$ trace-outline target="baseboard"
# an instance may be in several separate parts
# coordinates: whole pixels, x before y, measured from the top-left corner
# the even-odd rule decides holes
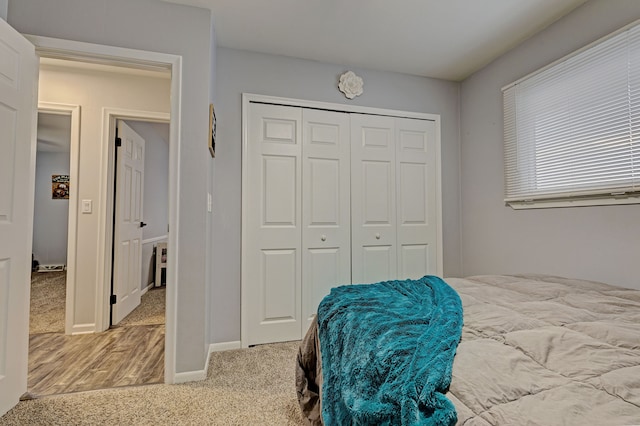
[[[207,369],[203,370],[186,372],[180,373],[176,373],[174,377],[174,383],[177,384],[205,380],[207,375]]]
[[[154,285],[154,283],[150,283],[149,285],[141,290],[141,296],[143,295],[151,289]]]
[[[205,380],[207,378],[207,374],[211,353],[229,350],[241,349],[241,341],[232,341],[230,342],[214,343],[209,345],[209,347],[203,370],[176,373],[174,379],[174,384]]]
[[[229,341],[231,342],[212,343],[209,347],[209,353],[216,352],[225,351],[230,350],[241,349],[241,342],[239,341]]]
[[[48,265],[39,264],[37,272],[41,273],[44,272],[54,272],[65,271],[66,269],[66,265],[64,264],[46,264]]]
[[[72,335],[88,334],[97,332],[96,331],[96,326],[95,322],[90,324],[77,324],[72,326]]]

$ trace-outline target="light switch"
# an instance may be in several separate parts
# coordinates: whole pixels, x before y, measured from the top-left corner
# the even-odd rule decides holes
[[[82,200],[82,212],[83,214],[87,214],[92,213],[92,200]]]

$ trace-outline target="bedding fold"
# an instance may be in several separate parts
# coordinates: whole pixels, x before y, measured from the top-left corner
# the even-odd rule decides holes
[[[362,425],[366,424],[387,425],[452,425],[456,423],[455,406],[444,396],[450,384],[454,356],[461,336],[463,321],[461,301],[456,291],[438,277],[426,276],[417,280],[389,281],[372,284],[352,285],[334,288],[319,306],[317,319],[320,348],[322,355],[322,419],[326,425]]]

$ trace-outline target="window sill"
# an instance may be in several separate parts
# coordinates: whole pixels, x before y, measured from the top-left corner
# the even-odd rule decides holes
[[[577,207],[599,206],[617,205],[640,204],[640,195],[636,194],[632,196],[627,196],[591,197],[573,198],[553,199],[546,199],[527,201],[509,201],[505,200],[505,204],[516,210],[531,209],[556,208]]]

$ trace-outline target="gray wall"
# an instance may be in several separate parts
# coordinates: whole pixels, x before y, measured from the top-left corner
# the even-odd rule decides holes
[[[8,4],[8,0],[0,0],[0,19],[4,19],[6,21],[7,16]]]
[[[67,243],[69,199],[52,199],[52,175],[56,174],[69,175],[70,157],[70,152],[50,152],[38,150],[36,160],[36,175],[34,208],[33,251],[35,258],[41,265],[66,264],[67,256]],[[70,191],[78,190],[71,184],[70,182]]]
[[[640,289],[640,205],[591,207],[514,211],[503,203],[503,179],[502,110],[501,87],[631,22],[640,18],[640,2],[636,0],[592,0],[498,59],[463,82],[461,92],[462,249],[464,274],[535,272],[597,280]]]
[[[211,338],[213,342],[236,341],[240,339],[240,262],[241,240],[241,96],[242,92],[318,101],[440,114],[442,129],[443,210],[444,230],[444,271],[447,276],[460,275],[459,186],[458,83],[393,73],[352,68],[364,81],[364,95],[349,101],[337,89],[338,77],[348,69],[340,65],[255,53],[218,47],[217,54],[216,107],[218,126],[218,138],[213,180],[214,212],[213,232],[215,236],[213,263],[215,282],[211,297],[212,311]]]
[[[210,236],[206,231],[207,216],[205,204],[211,161],[206,155],[207,125],[211,82],[216,78],[211,68],[213,49],[211,45],[212,25],[210,10],[151,0],[69,0],[53,2],[49,0],[10,0],[7,22],[23,33],[173,54],[182,56],[182,86],[180,174],[179,204],[180,208],[178,252],[178,281],[176,339],[176,373],[198,371],[205,369],[206,331],[206,288],[209,282],[206,271],[207,251]]]

